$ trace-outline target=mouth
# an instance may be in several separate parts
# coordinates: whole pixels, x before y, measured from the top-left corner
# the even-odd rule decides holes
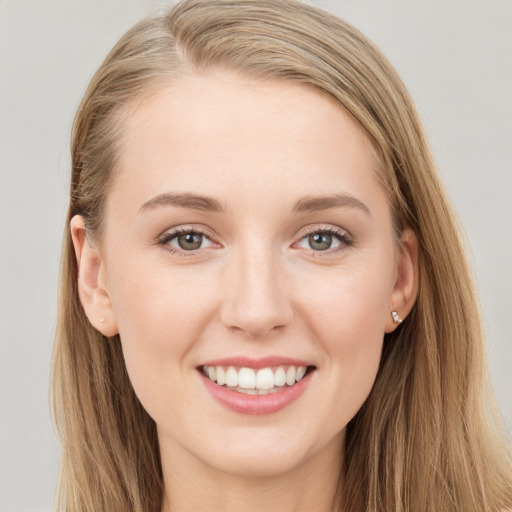
[[[231,391],[252,395],[264,395],[278,392],[294,386],[315,369],[312,365],[305,366],[295,365],[288,365],[270,366],[258,369],[249,367],[243,367],[219,365],[204,365],[200,367],[200,371],[212,382]]]
[[[306,390],[311,380],[311,376],[317,368],[302,361],[284,360],[277,361],[268,358],[260,360],[233,359],[228,361],[209,362],[198,367],[203,383],[210,394],[219,404],[233,412],[252,415],[262,415],[276,412],[288,406],[300,397]]]

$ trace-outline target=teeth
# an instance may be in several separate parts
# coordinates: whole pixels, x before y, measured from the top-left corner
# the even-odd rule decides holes
[[[233,367],[211,366],[203,366],[203,373],[212,381],[222,386],[226,386],[240,392],[254,395],[277,391],[287,386],[291,386],[300,381],[305,376],[307,369],[305,366],[296,367],[292,366],[285,367],[281,366],[277,367],[274,371],[269,367],[257,370],[250,368],[244,367],[237,369]]]
[[[249,368],[241,368],[238,374],[239,384],[238,384],[240,388],[243,388],[248,390],[252,390],[256,388],[256,375],[253,369]]]
[[[226,384],[225,372],[223,368],[219,366],[220,367],[216,367],[216,381],[218,385],[222,385]]]
[[[227,386],[232,387],[238,387],[238,372],[233,367],[229,367],[226,373],[225,382]]]
[[[235,390],[237,391],[245,394],[256,395],[258,394],[258,390],[252,389],[244,389],[239,387]]]
[[[298,367],[296,371],[296,381],[299,382],[304,376],[306,372],[306,367]]]
[[[256,376],[256,388],[260,390],[268,390],[274,388],[274,374],[270,368],[259,369]]]
[[[274,382],[275,386],[284,386],[286,383],[286,373],[283,367],[281,365],[276,371],[274,375]]]
[[[286,374],[286,383],[289,385],[287,386],[291,386],[295,383],[296,375],[296,370],[294,366],[290,366],[287,371]]]
[[[283,386],[281,387],[275,387],[271,389],[267,390],[249,389],[245,389],[240,387],[234,388],[229,388],[235,391],[245,394],[254,395],[261,395],[270,394],[274,393],[288,386]]]

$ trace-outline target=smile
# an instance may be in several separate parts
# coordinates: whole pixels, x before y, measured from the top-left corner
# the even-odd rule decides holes
[[[201,370],[211,381],[232,391],[254,395],[263,395],[277,392],[288,387],[290,387],[301,381],[307,371],[307,367],[290,365],[284,366],[262,368],[257,370],[252,368],[247,367],[221,366],[210,366],[204,365]]]
[[[243,358],[237,358],[228,360],[209,362],[198,367],[203,382],[210,395],[222,406],[233,412],[251,415],[263,415],[277,412],[292,404],[296,400],[306,391],[316,367],[302,361],[286,360],[279,358],[267,358],[260,360],[250,360]]]

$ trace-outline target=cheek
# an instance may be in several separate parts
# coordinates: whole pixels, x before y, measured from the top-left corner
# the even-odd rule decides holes
[[[188,354],[201,337],[202,332],[212,309],[212,300],[208,285],[199,276],[156,264],[152,266],[145,263],[140,271],[141,265],[134,260],[133,264],[126,262],[116,268],[110,278],[112,299],[115,311],[127,369],[137,394],[144,393],[144,389],[153,389],[161,387],[164,382],[171,384],[180,380],[189,364]]]
[[[301,302],[305,305],[304,313],[320,332],[319,336],[333,351],[358,349],[362,345],[377,340],[382,340],[389,311],[389,302],[392,289],[392,279],[384,276],[392,276],[392,269],[381,269],[372,265],[359,264],[329,270],[322,276],[311,274],[309,281],[304,279],[304,273],[301,293],[304,298]]]
[[[150,265],[145,263],[139,266],[135,260],[133,265],[127,264],[117,267],[111,279],[111,289],[112,299],[118,322],[121,336],[127,339],[135,339],[161,349],[168,348],[170,340],[181,340],[184,344],[189,330],[200,329],[202,312],[207,302],[208,290],[208,282],[192,272],[180,271],[160,264]]]
[[[354,269],[332,274],[330,281],[324,280],[325,286],[322,293],[317,292],[310,297],[307,317],[317,340],[325,354],[324,370],[329,376],[328,387],[324,395],[330,402],[327,407],[337,414],[340,423],[337,427],[344,427],[352,418],[363,404],[371,390],[379,367],[387,315],[391,285],[390,281],[379,278],[380,272],[365,266],[365,272]]]

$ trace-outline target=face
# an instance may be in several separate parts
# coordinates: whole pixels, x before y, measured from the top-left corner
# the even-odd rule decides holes
[[[101,310],[88,315],[106,317],[99,329],[119,332],[129,375],[138,397],[157,425],[163,455],[234,473],[268,475],[286,472],[317,457],[339,456],[346,426],[360,408],[372,388],[380,360],[384,333],[394,328],[390,312],[403,306],[402,258],[395,243],[388,202],[377,178],[378,166],[368,140],[347,113],[324,95],[304,86],[280,81],[255,82],[221,72],[186,78],[135,106],[129,118],[123,138],[119,173],[107,201],[105,228],[99,245],[96,287],[102,290]]]

